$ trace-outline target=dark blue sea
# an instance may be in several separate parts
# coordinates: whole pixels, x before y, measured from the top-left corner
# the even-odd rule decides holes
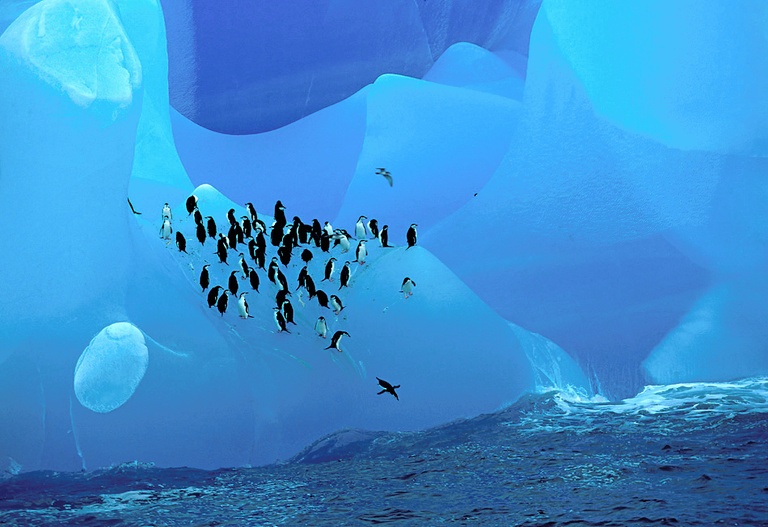
[[[728,383],[704,383],[649,387],[635,397],[617,403],[561,392],[529,394],[504,410],[420,432],[393,433],[346,430],[325,437],[285,463],[255,468],[231,468],[209,471],[186,468],[162,468],[136,462],[88,473],[41,472],[18,474],[0,482],[0,525],[27,526],[113,526],[433,525],[584,526],[663,525],[676,526],[768,526],[768,379],[760,378]]]

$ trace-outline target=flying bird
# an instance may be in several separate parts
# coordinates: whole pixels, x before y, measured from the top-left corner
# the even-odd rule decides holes
[[[399,385],[392,386],[389,382],[376,377],[378,383],[383,389],[376,395],[380,395],[386,392],[392,394],[399,402],[399,398],[395,390],[401,386]]]
[[[388,182],[390,187],[394,186],[393,185],[393,179],[390,172],[385,169],[387,168],[377,168],[376,174],[379,175],[383,176],[387,181]]]

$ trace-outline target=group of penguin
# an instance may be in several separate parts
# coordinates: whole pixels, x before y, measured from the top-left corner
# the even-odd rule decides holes
[[[203,216],[199,209],[197,196],[191,194],[185,202],[186,212],[194,219],[196,240],[204,247],[208,237],[216,241],[216,254],[221,264],[228,265],[229,251],[238,251],[238,245],[245,246],[254,266],[250,265],[244,252],[239,252],[238,268],[230,273],[226,288],[221,285],[210,286],[209,264],[203,265],[198,282],[206,296],[208,308],[215,306],[223,317],[228,308],[230,294],[236,298],[239,316],[244,319],[253,318],[246,298],[248,291],[240,291],[239,274],[247,279],[252,290],[259,292],[260,280],[257,269],[265,271],[269,280],[278,287],[273,315],[278,332],[290,333],[288,324],[295,324],[293,306],[287,297],[291,295],[287,279],[280,268],[280,263],[286,268],[293,258],[293,249],[303,247],[300,257],[304,264],[298,276],[298,289],[304,288],[310,299],[316,298],[320,306],[332,310],[337,316],[344,308],[342,300],[336,294],[328,295],[317,287],[306,266],[315,257],[308,248],[313,246],[328,254],[332,246],[341,248],[341,253],[347,253],[351,248],[351,240],[358,239],[354,260],[345,262],[339,273],[339,290],[350,285],[351,263],[364,264],[368,254],[367,243],[368,233],[385,248],[391,247],[387,224],[379,229],[377,220],[360,216],[355,225],[355,238],[344,229],[334,229],[327,220],[322,227],[316,218],[311,225],[303,223],[297,215],[288,223],[283,205],[279,199],[274,205],[274,220],[269,231],[269,239],[272,246],[277,247],[276,254],[266,267],[267,226],[259,217],[252,203],[245,203],[247,215],[237,218],[235,209],[229,209],[227,216],[228,229],[226,235],[220,232],[213,216]],[[173,233],[171,208],[166,202],[162,209],[161,238],[170,240]],[[325,264],[323,281],[333,282],[337,259],[331,256]],[[341,339],[350,334],[339,329],[333,335],[327,348],[342,352]],[[314,325],[314,331],[322,338],[327,338],[328,326],[324,317],[320,315]],[[376,377],[382,389],[378,394],[389,393],[399,400],[396,390],[400,385],[394,385]],[[405,298],[412,296],[416,283],[406,276],[400,286]],[[411,224],[406,233],[408,249],[417,244],[417,224]],[[187,240],[181,231],[175,230],[175,243],[179,251],[187,254]]]

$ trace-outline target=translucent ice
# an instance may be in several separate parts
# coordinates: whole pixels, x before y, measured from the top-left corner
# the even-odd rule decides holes
[[[737,9],[730,2],[686,0],[671,3],[661,0],[627,3],[599,0],[584,5],[566,0],[547,0],[541,12],[551,25],[558,47],[588,96],[596,112],[619,126],[652,138],[672,147],[711,151],[768,154],[768,63],[763,59],[768,52],[765,27],[768,16],[768,4],[759,0],[740,2]]]
[[[100,331],[85,349],[77,362],[74,375],[74,391],[77,398],[82,405],[96,412],[105,413],[110,412],[121,406],[131,397],[143,378],[147,368],[149,359],[144,337],[140,330],[126,321],[109,325]]]
[[[286,3],[210,3],[197,0],[168,0],[163,2],[169,35],[171,101],[175,108],[189,119],[211,130],[239,134],[261,132],[276,129],[348,97],[383,74],[389,73],[421,77],[449,46],[457,42],[469,42],[494,50],[509,50],[526,56],[530,29],[540,4],[540,0],[503,0],[481,3],[470,0],[400,0],[365,2],[350,0],[315,0]]]

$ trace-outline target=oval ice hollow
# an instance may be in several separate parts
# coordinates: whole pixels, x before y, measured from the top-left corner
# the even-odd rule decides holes
[[[111,412],[129,400],[143,378],[148,366],[148,352],[142,332],[135,326],[125,321],[108,325],[96,335],[81,355],[75,368],[74,377],[74,389],[79,402],[88,409],[101,413]]]

